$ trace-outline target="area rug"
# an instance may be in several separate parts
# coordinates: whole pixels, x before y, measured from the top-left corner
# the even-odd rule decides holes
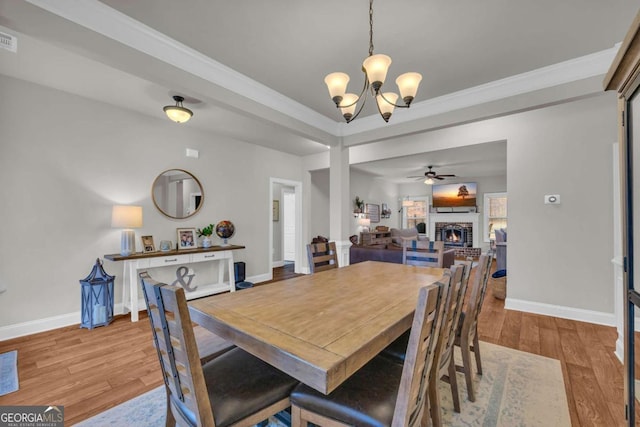
[[[492,344],[480,342],[483,371],[483,375],[475,375],[474,383],[476,394],[476,402],[468,401],[464,374],[458,372],[457,380],[461,404],[461,413],[454,413],[450,388],[444,381],[440,381],[440,393],[443,409],[443,424],[451,426],[516,426],[565,427],[571,424],[561,366],[558,360],[532,354]],[[455,349],[457,364],[461,364],[459,349]],[[473,360],[474,372],[475,374],[475,360]]]
[[[483,367],[483,376],[475,375],[476,402],[468,402],[464,375],[459,373],[457,377],[461,403],[461,414],[454,413],[449,385],[440,380],[440,391],[443,409],[443,424],[447,426],[498,426],[511,427],[516,426],[565,427],[571,425],[560,363],[556,360],[495,345],[481,342],[481,351]],[[83,427],[129,426],[144,427],[164,427],[165,401],[164,389],[160,387],[75,425]],[[271,419],[269,426],[283,426],[275,419]]]
[[[2,396],[17,391],[19,387],[17,368],[17,350],[12,351],[0,354],[0,396]]]

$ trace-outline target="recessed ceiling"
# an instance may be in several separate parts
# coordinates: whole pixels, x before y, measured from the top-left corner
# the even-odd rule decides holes
[[[374,53],[387,53],[393,60],[387,80],[392,87],[396,76],[409,70],[423,73],[422,85],[410,111],[396,111],[388,126],[371,108],[349,126],[343,124],[323,82],[325,74],[342,70],[351,76],[350,90],[358,91],[363,82],[361,64],[368,52],[368,1],[278,2],[235,1],[103,0],[24,0],[0,0],[0,25],[20,36],[18,55],[0,49],[0,73],[122,106],[121,93],[128,93],[127,108],[162,119],[162,106],[170,104],[172,93],[199,100],[195,105],[184,104],[196,114],[187,125],[301,156],[325,152],[327,145],[335,145],[342,139],[350,144],[389,140],[403,134],[424,132],[421,109],[427,103],[466,90],[474,96],[473,88],[588,55],[611,51],[623,38],[638,9],[636,0],[575,0],[526,2],[501,0],[460,0],[453,2],[414,0],[378,1],[374,2]],[[433,153],[376,163],[377,173],[399,181],[431,165],[442,165],[438,172],[461,174],[460,170],[450,171],[449,153]],[[604,73],[601,65],[596,70],[575,79]],[[454,102],[442,113],[463,108]],[[362,134],[358,121],[371,123]],[[488,167],[505,169],[486,160]],[[524,96],[529,81],[523,77]],[[438,127],[437,116],[429,126]],[[468,147],[470,155],[481,155]],[[502,95],[506,100],[512,93]]]

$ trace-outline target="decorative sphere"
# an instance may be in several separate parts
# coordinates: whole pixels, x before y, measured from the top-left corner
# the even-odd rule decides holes
[[[218,223],[215,228],[216,235],[221,238],[226,239],[230,238],[234,235],[235,231],[235,227],[232,222],[227,220],[223,220]]]

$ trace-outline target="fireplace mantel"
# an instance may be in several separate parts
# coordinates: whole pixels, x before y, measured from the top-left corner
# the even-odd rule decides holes
[[[438,222],[449,222],[453,223],[462,222],[469,222],[473,224],[473,248],[480,248],[480,238],[479,219],[480,213],[429,213],[429,233],[428,235],[431,240],[436,240],[435,231],[435,224]]]

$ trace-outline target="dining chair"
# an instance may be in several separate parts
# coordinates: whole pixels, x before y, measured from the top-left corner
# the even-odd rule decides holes
[[[427,386],[440,326],[444,317],[445,301],[450,281],[450,276],[444,276],[438,281],[420,289],[416,308],[413,319],[406,361],[405,365],[399,365],[381,357],[374,358],[327,396],[303,384],[297,386],[291,394],[291,403],[292,427],[307,426],[309,422],[319,426],[417,426],[424,425],[429,416]]]
[[[471,294],[464,311],[462,312],[457,333],[456,334],[455,345],[461,348],[462,361],[462,365],[456,365],[456,371],[464,373],[467,387],[467,393],[469,401],[475,402],[475,394],[472,375],[471,352],[473,352],[475,357],[478,374],[482,375],[482,368],[478,334],[477,329],[478,317],[481,310],[486,291],[490,268],[493,256],[489,253],[480,256],[473,282],[471,290]]]
[[[432,422],[433,426],[438,427],[442,425],[441,407],[438,381],[443,378],[449,383],[455,412],[460,412],[460,404],[454,357],[454,343],[459,320],[463,305],[467,285],[464,281],[465,271],[472,263],[456,264],[451,268],[451,282],[450,291],[447,298],[447,308],[445,318],[443,322],[436,349],[429,386],[429,398]]]
[[[408,240],[403,240],[403,251],[402,264],[430,267],[442,267],[443,263],[444,245],[444,241],[430,241]]]
[[[223,427],[230,426],[252,426],[290,406],[289,395],[298,382],[292,378],[239,348],[230,350],[201,365],[191,321],[183,288],[160,283],[152,279],[145,271],[140,276],[145,297],[154,341],[164,379],[167,396],[167,416],[166,425]]]
[[[322,242],[318,243],[312,243],[307,245],[307,251],[309,267],[311,273],[322,271],[335,268],[338,268],[338,263],[337,252],[335,242]]]

